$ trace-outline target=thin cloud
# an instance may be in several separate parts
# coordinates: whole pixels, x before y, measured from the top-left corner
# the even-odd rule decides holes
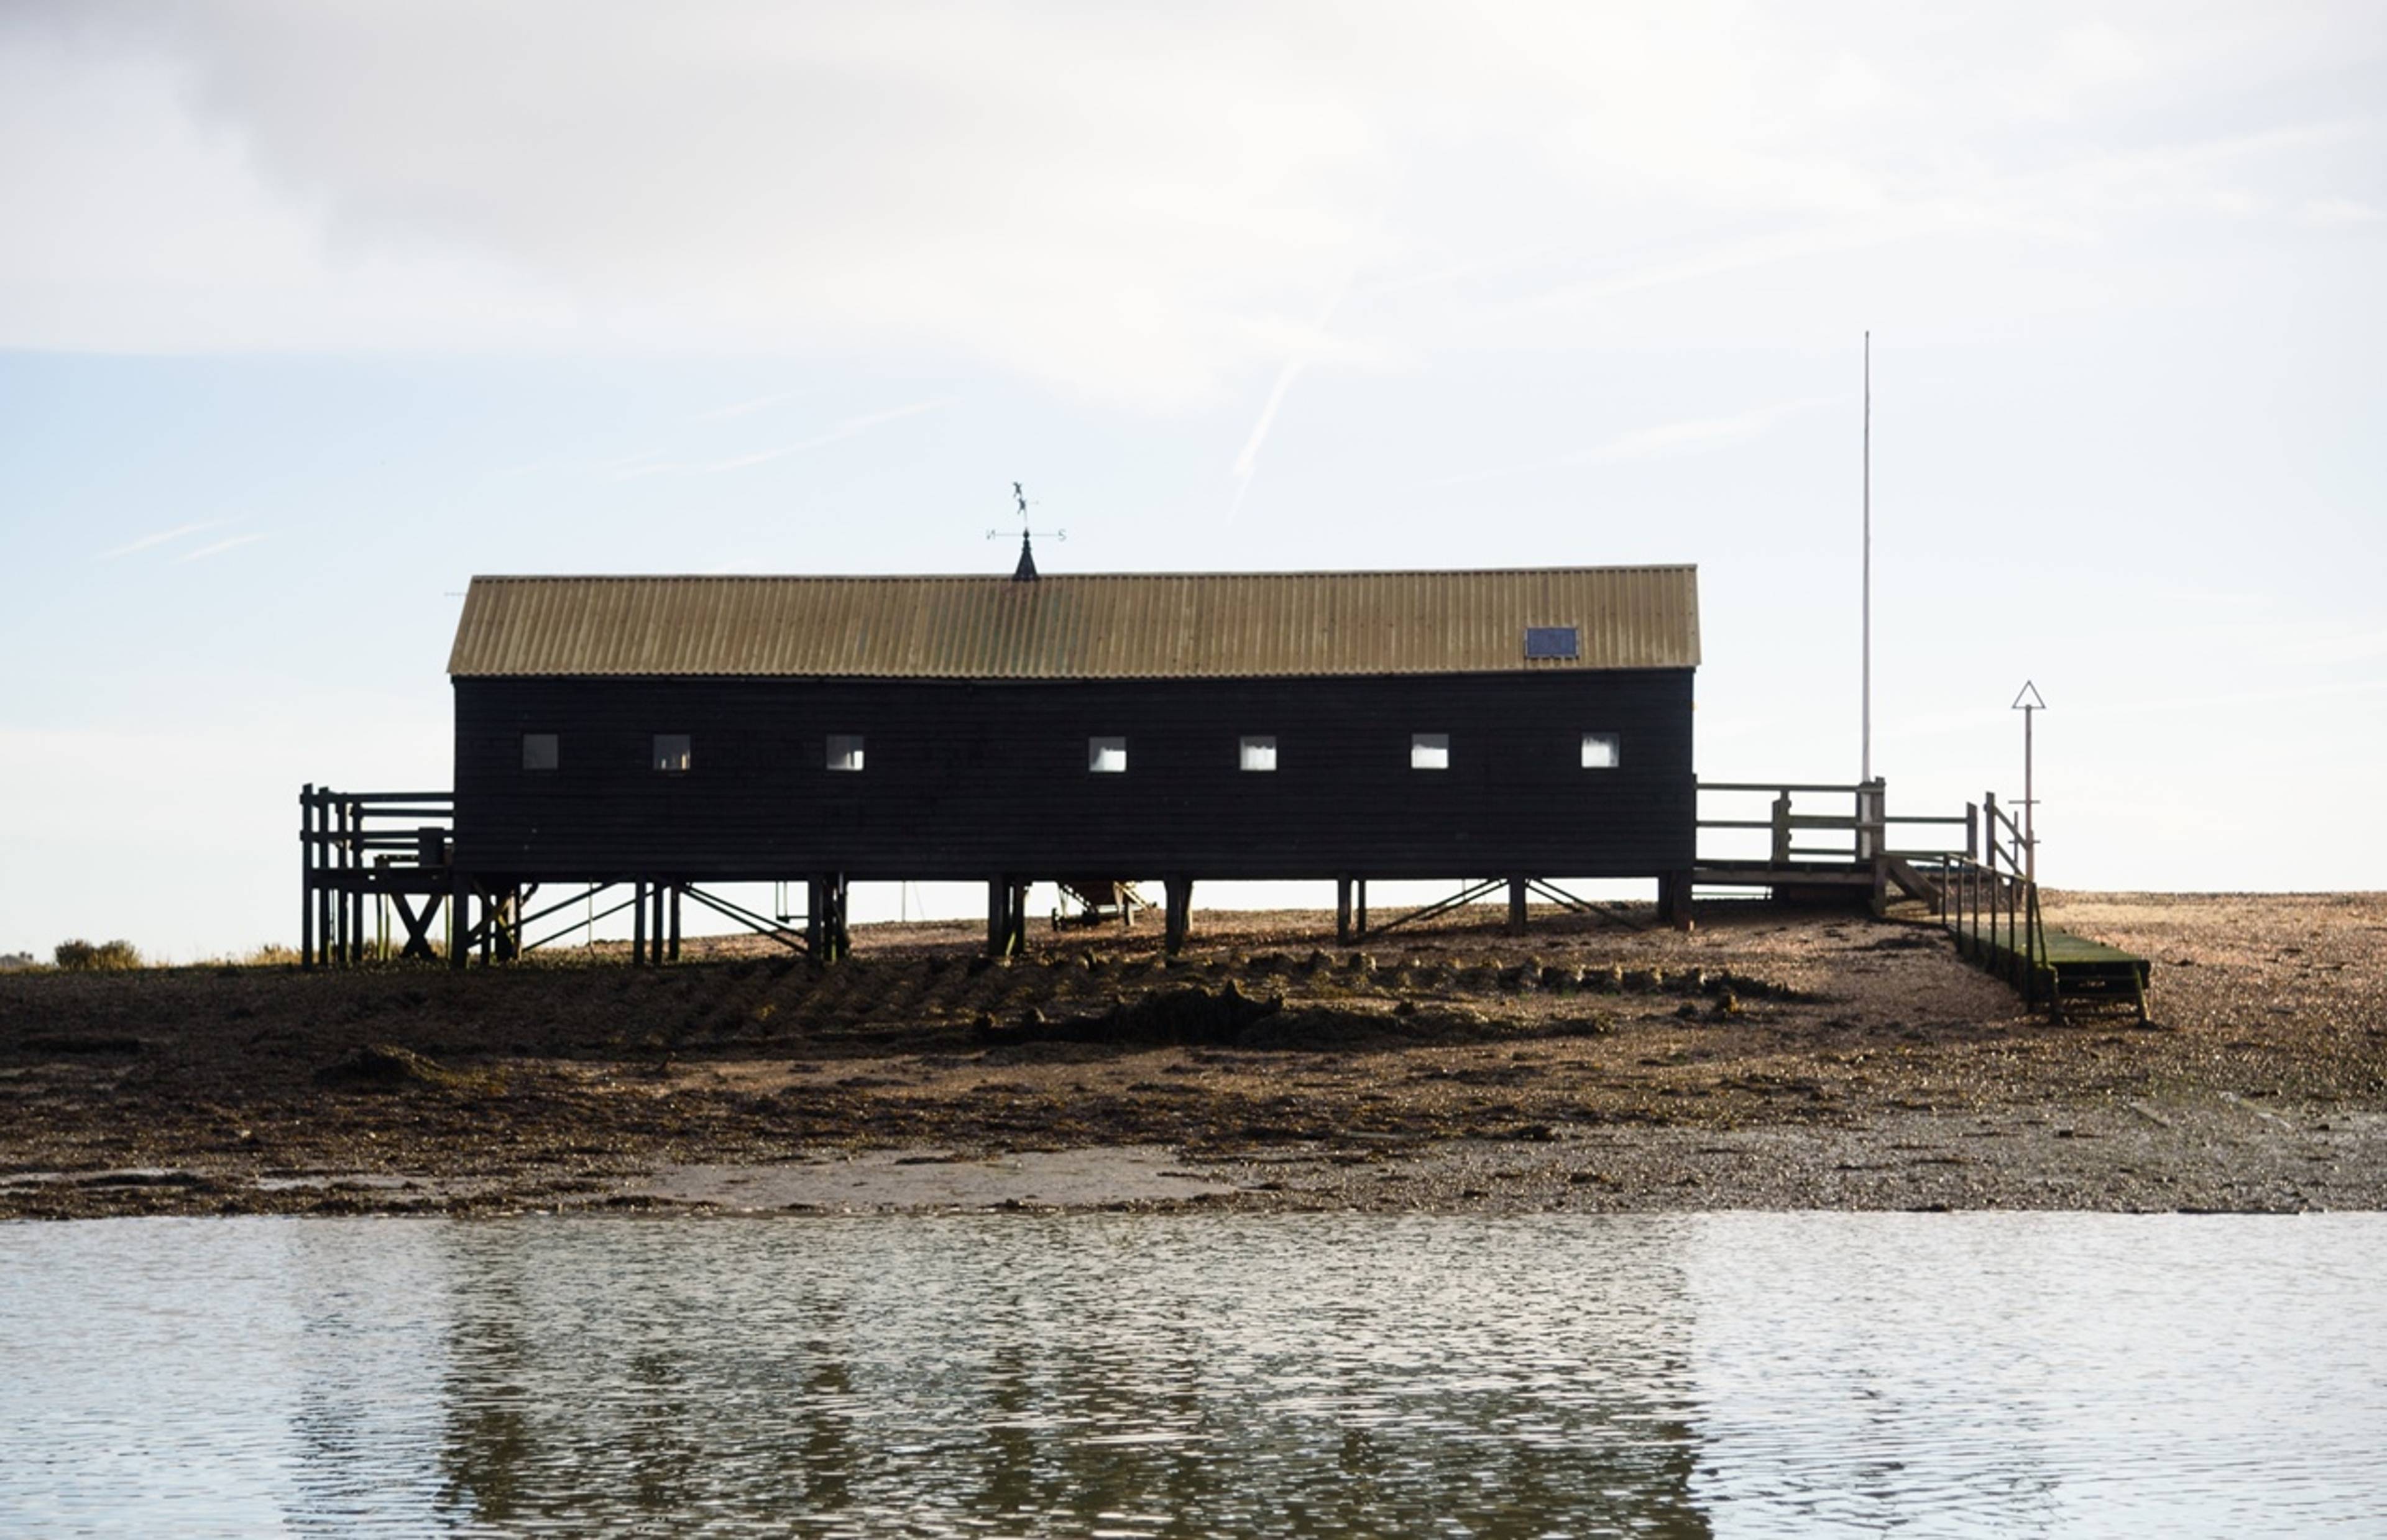
[[[266,537],[263,533],[252,533],[233,536],[208,544],[188,552],[178,558],[178,564],[211,558],[235,549],[259,541]]]
[[[1715,448],[1762,435],[1784,417],[1840,399],[1832,396],[1794,398],[1726,417],[1681,421],[1636,429],[1590,448],[1533,461],[1440,478],[1439,486],[1467,485],[1563,468],[1623,461]]]
[[[613,478],[618,481],[664,474],[709,474],[739,470],[828,447],[867,433],[891,423],[951,406],[951,398],[937,398],[841,421],[821,434],[792,444],[716,460],[698,461],[661,461],[625,468]]]
[[[223,521],[219,520],[187,524],[145,535],[125,544],[100,553],[102,560],[111,560],[146,550],[196,534],[222,526]]]

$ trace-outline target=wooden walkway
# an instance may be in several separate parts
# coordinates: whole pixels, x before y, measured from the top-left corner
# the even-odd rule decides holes
[[[2047,926],[2042,919],[2028,837],[1989,793],[1981,805],[1982,853],[1942,859],[1940,917],[1961,954],[2009,981],[2033,1005],[2045,1004],[2052,1017],[2061,1022],[2069,1004],[2119,1004],[2133,1010],[2141,1022],[2148,1020],[2147,993],[2153,970],[2148,960],[2107,944]]]
[[[2144,1022],[2152,968],[2147,959],[2043,924],[2028,835],[1990,792],[1959,815],[1890,815],[1882,780],[1861,783],[1699,782],[1699,792],[1740,800],[1744,815],[1698,817],[1702,841],[1690,879],[1694,885],[1767,889],[1775,900],[1826,901],[1841,896],[1868,903],[1879,915],[1895,891],[1933,906],[1962,956],[2007,980],[2033,1006],[2043,1005],[2060,1021],[2067,1006],[2103,1004],[2132,1009]],[[1892,839],[1942,840],[1941,844],[1901,848]],[[1747,802],[1762,797],[1762,817]]]
[[[2147,993],[2152,969],[2149,960],[2106,944],[2043,925],[2014,925],[1999,915],[1975,912],[1950,925],[1959,953],[2008,981],[2033,1002],[2045,1002],[2053,1016],[2061,1020],[2066,1004],[2094,1004],[2128,1005],[2141,1022],[2147,1020]]]

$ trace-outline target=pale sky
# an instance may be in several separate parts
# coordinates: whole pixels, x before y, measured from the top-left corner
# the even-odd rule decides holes
[[[2387,11],[2373,4],[918,6],[447,4],[51,5],[0,3],[0,953],[114,935],[184,958],[294,938],[297,785],[445,786],[449,751],[445,650],[473,573],[1007,571],[1008,483],[1028,483],[1049,571],[1698,563],[1705,620],[1698,758],[1709,779],[1855,777],[1861,338],[1875,334],[1876,762],[1899,812],[2020,792],[2018,686],[2037,680],[2043,877],[2059,887],[2377,889],[2387,865],[2377,764],[2387,756]]]

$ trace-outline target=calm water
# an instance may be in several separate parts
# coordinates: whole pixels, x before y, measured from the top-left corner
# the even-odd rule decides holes
[[[0,1534],[2387,1534],[2387,1217],[2217,1218],[1787,1215],[1522,1220],[1327,1218],[420,1221],[150,1220],[0,1228]]]

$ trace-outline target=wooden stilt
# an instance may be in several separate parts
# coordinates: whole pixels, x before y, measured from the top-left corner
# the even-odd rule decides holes
[[[648,886],[642,879],[634,883],[634,904],[633,966],[644,966],[647,963],[647,938]]]
[[[309,782],[301,789],[302,839],[301,966],[305,971],[315,967],[314,885],[314,786]]]
[[[1171,956],[1181,951],[1189,935],[1191,897],[1194,884],[1192,877],[1173,877],[1164,879],[1166,904],[1164,949]]]
[[[466,966],[470,939],[469,917],[469,879],[461,871],[452,874],[448,911],[448,965],[453,969],[461,970]]]
[[[1029,885],[1006,874],[990,881],[988,949],[990,955],[1004,957],[1017,955],[1024,950],[1026,932],[1026,903]]]
[[[332,910],[332,952],[336,966],[344,968],[349,966],[347,894],[337,885],[337,880],[345,876],[346,855],[345,840],[346,809],[344,804],[335,803],[331,809],[332,863],[335,885],[330,895]]]
[[[1686,870],[1665,874],[1659,880],[1659,909],[1661,921],[1681,930],[1689,930],[1693,925],[1691,902],[1692,874]]]
[[[1528,889],[1526,877],[1511,876],[1508,883],[1508,932],[1513,936],[1522,936],[1527,932],[1527,903]]]
[[[674,882],[669,888],[668,915],[669,929],[668,960],[675,963],[679,962],[681,952],[681,903],[682,885]]]
[[[1353,912],[1353,880],[1346,877],[1336,878],[1336,937],[1338,944],[1348,945],[1353,940],[1352,927]]]

